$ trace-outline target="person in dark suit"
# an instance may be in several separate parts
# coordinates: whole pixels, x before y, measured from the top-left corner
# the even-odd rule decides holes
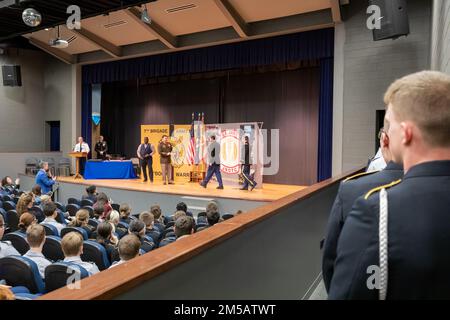
[[[204,180],[199,184],[204,188],[206,188],[208,183],[214,174],[215,174],[219,185],[216,189],[223,189],[223,183],[221,174],[220,169],[220,144],[216,140],[215,136],[213,134],[210,138],[210,143],[207,149],[207,159],[208,167],[206,176]]]
[[[103,136],[99,136],[99,140],[96,144],[95,146],[95,150],[97,154],[97,159],[99,159],[106,160],[107,158],[108,145],[106,141],[104,141],[104,137]]]
[[[405,174],[403,180],[374,188],[356,201],[346,220],[338,243],[337,256],[328,299],[450,299],[450,254],[450,217],[449,213],[450,203],[450,77],[440,72],[425,71],[407,76],[394,82],[384,95],[387,108],[385,120],[386,133],[390,138],[390,148],[394,161],[403,164]]]
[[[387,164],[384,170],[360,173],[348,178],[341,183],[334,203],[330,213],[324,245],[322,265],[322,271],[325,287],[328,291],[333,273],[338,240],[347,216],[350,212],[353,204],[357,198],[366,193],[373,188],[402,178],[403,174],[403,166],[392,161],[392,156],[389,150],[389,138],[382,128],[379,133],[380,146],[382,155]]]
[[[255,188],[257,184],[253,177],[250,173],[251,172],[252,156],[252,149],[250,145],[248,136],[244,136],[244,142],[243,147],[241,153],[241,164],[242,164],[241,168],[242,176],[244,180],[244,182],[243,187],[239,190],[248,190],[248,189],[250,185],[250,191],[251,191]]]
[[[150,177],[150,181],[153,182],[153,169],[152,165],[153,161],[153,156],[155,152],[155,150],[154,146],[149,143],[149,141],[148,137],[144,137],[144,143],[139,145],[137,151],[137,155],[139,159],[143,174],[145,183],[148,179],[147,172],[147,166],[148,168]]]

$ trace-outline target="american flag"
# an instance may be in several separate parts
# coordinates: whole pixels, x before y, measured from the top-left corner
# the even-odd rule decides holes
[[[187,164],[191,165],[195,163],[195,145],[196,147],[194,128],[194,114],[192,114],[192,119],[190,131],[190,139],[187,151],[186,160],[187,160]]]

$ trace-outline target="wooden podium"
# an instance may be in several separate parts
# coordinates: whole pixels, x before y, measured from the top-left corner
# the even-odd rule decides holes
[[[87,160],[88,153],[86,152],[71,152],[70,151],[69,156],[76,159],[76,173],[74,179],[81,178],[82,178],[81,174],[79,173],[80,163],[80,159],[82,158],[86,158]]]

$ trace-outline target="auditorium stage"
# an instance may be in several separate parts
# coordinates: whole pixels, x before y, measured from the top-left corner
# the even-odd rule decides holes
[[[178,183],[171,185],[163,185],[161,181],[152,183],[143,181],[139,179],[119,180],[110,179],[94,180],[75,179],[72,177],[58,177],[58,181],[67,183],[71,183],[85,185],[94,185],[99,188],[104,187],[134,191],[157,193],[162,193],[188,196],[221,198],[240,199],[252,201],[258,201],[269,202],[277,200],[292,193],[306,188],[302,186],[275,184],[264,184],[262,189],[255,189],[252,191],[243,191],[236,187],[226,187],[222,190],[216,190],[217,183],[209,183],[207,189],[202,188],[198,183]]]
[[[85,191],[86,186],[91,185],[97,186],[99,192],[104,192],[116,203],[129,203],[132,207],[132,213],[136,214],[149,209],[151,205],[156,204],[160,205],[164,213],[173,213],[177,203],[181,201],[185,202],[194,214],[204,211],[208,202],[214,200],[218,205],[221,213],[234,213],[238,210],[247,211],[276,200],[305,188],[301,186],[274,184],[264,184],[263,189],[256,189],[252,191],[242,191],[237,188],[227,187],[222,190],[217,190],[215,183],[211,182],[206,190],[196,183],[179,183],[172,185],[164,185],[160,182],[152,183],[145,183],[138,179],[130,180],[91,180],[75,179],[71,177],[58,177],[59,188],[55,194],[56,200],[62,203],[67,203],[69,197],[81,198]],[[34,176],[19,174],[23,190],[31,190],[35,182]]]

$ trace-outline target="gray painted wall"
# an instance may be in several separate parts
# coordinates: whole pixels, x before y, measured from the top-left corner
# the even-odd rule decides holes
[[[432,35],[431,58],[431,65],[432,69],[442,71],[450,75],[450,1],[446,0],[433,0],[433,14]]]
[[[71,116],[72,104],[72,68],[48,55],[39,51],[10,49],[7,55],[0,55],[0,65],[9,64],[21,65],[22,87],[5,87],[0,83],[0,152],[45,152],[45,121],[61,121],[61,150],[65,152],[71,150],[72,140],[72,120]]]
[[[46,59],[46,54],[37,51],[27,50],[11,50],[8,55],[0,55],[0,65],[11,64],[21,65],[22,87],[7,87],[3,86],[3,82],[0,83],[0,152],[37,152],[44,151],[44,129],[45,129],[43,117],[45,91],[44,88],[44,72]]]
[[[343,65],[343,70],[339,70],[340,77],[334,79],[339,82],[334,88],[338,94],[342,89],[342,97],[335,97],[335,127],[339,128],[342,122],[342,142],[335,138],[333,142],[338,143],[334,150],[334,174],[339,173],[339,167],[344,171],[366,163],[369,157],[373,156],[375,148],[376,126],[376,110],[384,109],[383,96],[385,91],[391,82],[398,78],[410,73],[430,68],[431,6],[431,0],[408,0],[408,7],[411,35],[395,40],[373,41],[372,32],[366,28],[366,1],[351,1],[349,6],[345,6],[348,14],[344,14],[345,22],[336,29],[336,41],[344,41],[335,45],[338,50],[335,54]],[[335,129],[335,133],[340,131]],[[339,122],[341,117],[343,121]]]
[[[47,158],[54,158],[56,165],[61,157],[61,152],[46,152],[44,153],[0,153],[0,179],[5,176],[10,176],[14,178],[20,173],[25,173],[25,163],[26,159],[33,157],[38,159],[43,160]]]

